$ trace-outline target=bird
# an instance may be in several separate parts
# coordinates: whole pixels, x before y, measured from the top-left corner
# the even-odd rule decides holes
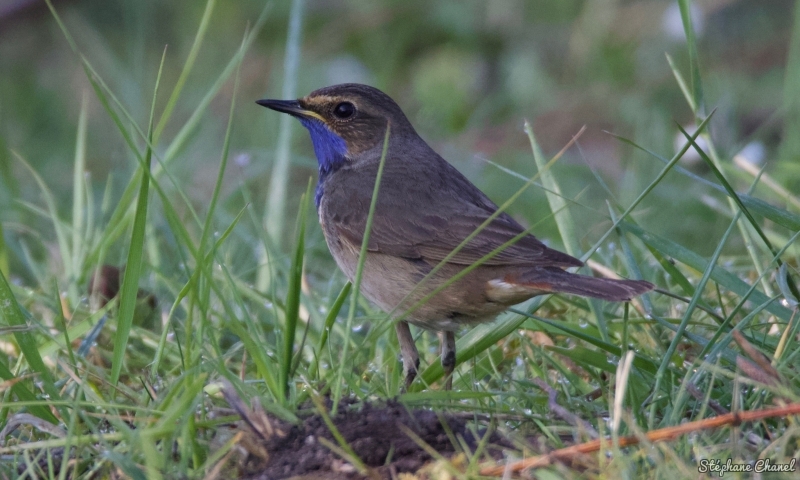
[[[374,189],[382,159],[383,168],[366,248],[360,287],[361,294],[394,318],[407,390],[419,372],[419,355],[408,324],[439,333],[446,391],[452,389],[453,373],[457,363],[455,333],[464,327],[491,320],[511,306],[542,294],[563,293],[624,302],[655,288],[649,281],[601,278],[568,272],[566,268],[583,266],[583,261],[545,245],[505,212],[497,214],[498,206],[421,138],[396,102],[381,90],[367,85],[348,83],[324,87],[296,100],[262,99],[255,103],[296,118],[308,130],[318,165],[319,177],[315,192],[315,203],[325,241],[336,263],[351,282],[355,279]],[[521,238],[453,282],[453,277],[517,237]],[[489,222],[453,255],[452,252],[487,221]]]

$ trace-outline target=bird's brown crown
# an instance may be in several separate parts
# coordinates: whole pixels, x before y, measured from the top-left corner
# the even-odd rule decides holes
[[[319,89],[298,100],[299,106],[304,110],[306,115],[321,121],[334,133],[347,143],[348,155],[354,155],[382,144],[387,128],[387,124],[391,124],[391,136],[396,137],[411,134],[416,135],[415,131],[398,105],[387,95],[376,88],[365,85],[351,83],[331,86]]]

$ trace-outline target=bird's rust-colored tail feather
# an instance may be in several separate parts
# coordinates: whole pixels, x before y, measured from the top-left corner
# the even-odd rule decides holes
[[[560,269],[552,268],[537,269],[535,273],[521,278],[516,278],[512,281],[519,285],[528,285],[532,288],[553,293],[566,293],[596,298],[611,301],[627,301],[653,289],[654,285],[649,282],[641,280],[620,280],[587,276],[570,273]]]

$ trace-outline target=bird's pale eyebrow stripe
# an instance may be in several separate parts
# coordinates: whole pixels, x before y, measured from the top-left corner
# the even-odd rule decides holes
[[[322,96],[317,96],[313,97],[314,100],[323,103],[328,102],[332,102],[339,99],[337,97],[326,95],[320,95]]]
[[[303,99],[306,104],[315,106],[319,105],[334,104],[347,101],[353,104],[358,108],[358,102],[354,99],[340,96],[324,95],[317,95],[313,96],[308,96]]]

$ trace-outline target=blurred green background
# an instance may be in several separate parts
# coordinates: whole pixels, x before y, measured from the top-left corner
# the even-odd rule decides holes
[[[536,171],[522,121],[529,119],[547,156],[557,153],[585,124],[587,131],[554,168],[566,196],[582,204],[570,208],[584,227],[582,244],[587,246],[608,228],[605,201],[613,194],[626,207],[664,164],[606,133],[611,131],[667,158],[674,154],[678,123],[688,126],[695,122],[664,55],[669,54],[688,80],[689,62],[677,3],[668,1],[539,1],[505,0],[459,1],[398,0],[385,2],[306,0],[303,7],[301,52],[296,90],[300,96],[322,86],[345,82],[369,83],[387,92],[401,105],[423,138],[500,204],[524,182],[490,164],[487,159],[528,177]],[[43,1],[0,0],[0,217],[11,249],[30,248],[34,257],[46,256],[53,237],[49,220],[32,215],[19,201],[41,204],[41,192],[13,152],[30,162],[54,191],[68,219],[77,123],[83,97],[88,101],[87,169],[98,207],[110,181],[108,201],[113,205],[137,164],[92,90],[79,62]],[[725,162],[741,151],[789,188],[800,187],[800,120],[799,10],[792,1],[709,0],[693,3],[706,110],[717,109],[710,129]],[[166,63],[158,105],[162,109],[180,73],[206,5],[203,1],[63,0],[54,3],[82,51],[144,130],[159,62],[166,45]],[[223,210],[232,216],[249,201],[257,219],[262,217],[278,136],[279,115],[254,105],[254,99],[281,96],[290,2],[276,0],[242,67]],[[722,196],[673,171],[633,214],[637,221],[701,254],[710,254],[730,219],[714,208]],[[217,2],[206,39],[164,137],[175,134],[239,47],[246,29],[256,21],[264,1]],[[200,212],[212,192],[234,85],[228,80],[171,168]],[[292,222],[301,193],[317,168],[309,140],[299,124],[292,126],[292,166],[287,220]],[[543,191],[534,187],[510,209],[517,218],[532,223],[548,212]],[[308,265],[326,278],[332,266],[317,228],[309,239],[321,262]],[[559,242],[551,219],[537,228],[537,236]],[[753,178],[743,174],[733,183],[744,190]],[[708,175],[700,163],[683,165],[702,176]],[[251,262],[252,254],[233,255],[230,261]],[[120,263],[124,250],[109,253],[111,263]],[[26,268],[17,264],[16,276],[28,276]],[[743,245],[732,242],[725,248],[741,251]]]

